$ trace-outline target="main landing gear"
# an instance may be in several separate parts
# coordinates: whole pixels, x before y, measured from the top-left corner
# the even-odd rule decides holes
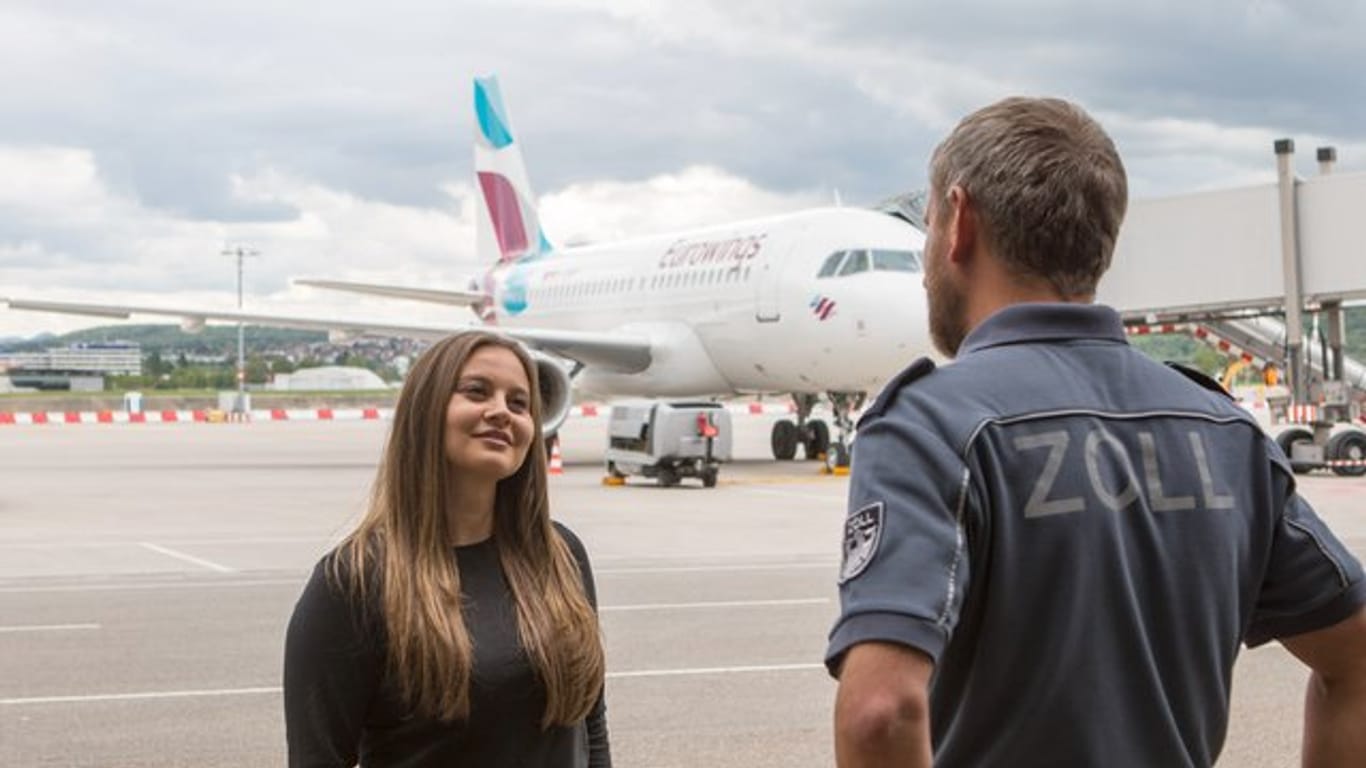
[[[830,399],[837,435],[832,443],[830,426],[820,419],[810,419],[810,415],[820,396],[816,394],[802,393],[793,395],[796,411],[796,422],[784,418],[773,425],[771,436],[771,446],[774,457],[779,460],[795,459],[797,447],[802,446],[806,460],[824,459],[830,469],[849,466],[849,446],[854,424],[850,413],[863,405],[865,393],[847,393],[829,392]]]

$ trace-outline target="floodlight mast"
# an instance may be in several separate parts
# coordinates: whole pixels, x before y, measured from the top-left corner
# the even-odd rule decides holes
[[[236,419],[244,419],[246,415],[244,333],[244,323],[239,320],[237,327],[237,359],[236,372],[237,392],[232,413]],[[240,314],[243,308],[243,266],[245,258],[260,256],[259,251],[240,245],[223,248],[222,255],[236,256],[237,284],[237,308]]]

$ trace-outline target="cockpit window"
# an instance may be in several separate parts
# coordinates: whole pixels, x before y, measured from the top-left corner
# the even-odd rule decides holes
[[[850,251],[849,257],[845,260],[838,273],[841,277],[861,272],[868,271],[869,267],[868,260],[868,252],[864,250]]]
[[[921,272],[921,255],[919,251],[886,250],[872,250],[873,270],[888,271]]]
[[[848,251],[838,251],[829,255],[822,265],[818,273],[818,277],[828,277],[835,274],[839,265],[846,255]]]
[[[857,249],[834,252],[825,259],[818,273],[819,278],[840,277],[870,271],[920,272],[922,268],[922,252],[909,250],[886,250],[882,249],[870,250]]]

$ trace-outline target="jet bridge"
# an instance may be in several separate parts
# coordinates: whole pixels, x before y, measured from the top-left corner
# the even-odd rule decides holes
[[[1366,174],[1331,174],[1335,152],[1330,148],[1319,149],[1320,176],[1301,180],[1293,174],[1293,141],[1276,141],[1277,183],[1131,203],[1117,243],[1113,265],[1100,285],[1098,299],[1121,310],[1130,326],[1180,328],[1237,353],[1245,360],[1275,360],[1288,371],[1291,396],[1285,408],[1306,425],[1284,428],[1276,438],[1297,472],[1326,467],[1345,475],[1366,475],[1366,430],[1342,425],[1359,419],[1357,400],[1366,395],[1366,368],[1343,355],[1343,304],[1366,301],[1366,216]],[[1306,339],[1304,313],[1317,313],[1328,331],[1322,345]]]
[[[1286,331],[1284,324],[1274,317],[1263,316],[1243,319],[1231,319],[1213,322],[1209,324],[1217,335],[1254,352],[1266,360],[1278,360],[1287,346]],[[1332,355],[1328,353],[1326,341],[1319,343],[1306,339],[1304,343],[1307,367],[1321,380],[1337,380],[1354,390],[1366,395],[1366,365],[1347,357],[1341,359],[1341,372],[1333,370],[1334,362]]]
[[[1366,219],[1366,173],[1330,174],[1333,152],[1320,149],[1321,175],[1303,180],[1292,173],[1293,142],[1277,141],[1278,182],[1132,202],[1118,240],[1113,265],[1101,283],[1098,299],[1119,309],[1131,324],[1214,322],[1269,359],[1284,363],[1298,404],[1310,402],[1309,369],[1325,370],[1318,351],[1318,363],[1307,363],[1303,351],[1317,346],[1304,339],[1304,312],[1322,312],[1328,329],[1328,380],[1342,380],[1366,395],[1361,363],[1343,358],[1341,308],[1346,303],[1366,301]],[[1283,316],[1286,322],[1279,331],[1263,318],[1248,326],[1231,323],[1265,315]]]
[[[1117,242],[1113,265],[1100,285],[1099,299],[1136,318],[1148,317],[1150,322],[1285,311],[1288,287],[1285,273],[1278,184],[1269,184],[1131,202]],[[1298,252],[1290,257],[1297,264],[1302,305],[1313,310],[1335,301],[1366,301],[1366,216],[1366,173],[1328,175],[1295,181],[1291,239]]]
[[[1276,317],[1236,318],[1198,323],[1166,323],[1155,325],[1127,325],[1127,331],[1132,335],[1169,334],[1186,334],[1207,344],[1229,358],[1261,368],[1269,364],[1280,366],[1286,346],[1285,326]],[[1307,366],[1313,377],[1309,385],[1310,401],[1324,405],[1324,417],[1332,421],[1353,421],[1352,396],[1359,398],[1366,393],[1366,366],[1350,358],[1334,359],[1323,343],[1316,344],[1306,341],[1305,348],[1308,352]],[[1317,417],[1316,408],[1306,407],[1296,410],[1284,409],[1283,417],[1295,421],[1314,421]],[[1335,362],[1343,365],[1340,374],[1334,369]]]

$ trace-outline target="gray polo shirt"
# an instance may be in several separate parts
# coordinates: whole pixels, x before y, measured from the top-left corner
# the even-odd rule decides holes
[[[936,766],[1210,766],[1225,738],[1232,669],[1239,647],[1334,625],[1366,604],[1361,567],[1298,494],[1286,459],[1253,419],[1206,379],[1155,363],[1127,344],[1119,316],[1106,306],[1020,303],[992,315],[965,340],[956,363],[938,369],[922,360],[891,382],[860,422],[853,460],[840,589],[842,612],[830,635],[826,664],[836,675],[844,653],[857,642],[886,641],[916,647],[936,662],[930,693]]]

